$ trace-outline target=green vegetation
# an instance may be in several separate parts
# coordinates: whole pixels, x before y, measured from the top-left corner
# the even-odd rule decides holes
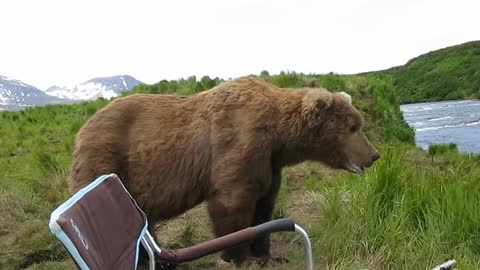
[[[405,65],[385,71],[395,77],[395,86],[399,89],[403,102],[434,101],[441,100],[473,98],[480,98],[480,40],[467,43],[438,50],[422,55],[409,61]]]
[[[360,179],[351,175],[345,175],[333,185],[325,185],[314,190],[325,197],[319,214],[311,224],[310,231],[315,232],[315,248],[321,252],[320,262],[324,265],[336,265],[353,261],[357,267],[380,269],[425,269],[452,258],[459,260],[459,269],[480,269],[480,213],[476,209],[480,202],[480,170],[478,159],[465,157],[458,154],[447,157],[439,153],[437,163],[430,163],[423,152],[404,145],[384,145],[380,148],[384,156],[376,166]]]
[[[437,155],[444,155],[447,153],[454,153],[454,154],[458,153],[458,149],[456,144],[454,143],[451,143],[447,144],[434,144],[429,146],[428,151],[428,152],[432,159],[432,163],[434,161],[434,157]]]
[[[63,105],[33,108],[18,112],[1,112],[0,117],[0,193],[0,269],[23,269],[35,264],[54,260],[67,259],[67,255],[58,241],[51,237],[48,227],[48,220],[51,211],[69,196],[67,192],[65,180],[69,169],[75,134],[86,120],[95,113],[98,108],[108,103],[105,99],[92,102],[67,106]],[[60,266],[66,264],[55,262]]]
[[[140,85],[136,87],[133,91],[124,93],[124,95],[135,93],[165,94],[170,94],[174,93],[181,96],[194,94],[211,88],[223,81],[218,78],[212,79],[208,76],[204,76],[198,81],[195,76],[191,76],[186,79],[172,80],[173,81],[162,80],[156,84],[150,85]]]
[[[316,263],[319,269],[426,269],[452,258],[458,260],[460,269],[480,269],[480,212],[476,210],[480,202],[480,156],[460,154],[454,144],[432,146],[428,152],[415,148],[413,130],[404,122],[399,106],[401,102],[442,99],[451,97],[466,98],[480,95],[479,62],[479,43],[475,42],[430,53],[412,60],[404,66],[385,71],[354,75],[322,74],[304,74],[284,71],[274,76],[263,70],[259,76],[281,87],[325,87],[332,91],[345,91],[351,94],[355,105],[364,115],[366,135],[380,148],[382,158],[362,176],[328,169],[316,163],[306,162],[285,170],[281,192],[274,214],[276,218],[292,217],[307,229],[312,238]],[[18,112],[0,112],[0,269],[73,269],[73,264],[61,245],[47,228],[50,212],[68,197],[65,180],[69,170],[75,135],[86,120],[110,101],[102,99],[73,105],[61,105],[33,108]],[[212,238],[210,224],[203,204],[182,216],[159,226],[161,244],[170,247],[181,247]],[[199,79],[193,76],[186,79],[164,80],[152,85],[141,85],[126,94],[143,93],[189,95],[209,89],[224,80],[205,76]],[[273,236],[273,251],[287,256],[292,262],[274,269],[304,269],[304,254],[297,237],[291,234],[277,234]],[[230,269],[228,265],[219,264],[215,256],[207,256],[181,269]],[[447,82],[438,78],[446,74],[452,79],[448,91],[444,91]]]

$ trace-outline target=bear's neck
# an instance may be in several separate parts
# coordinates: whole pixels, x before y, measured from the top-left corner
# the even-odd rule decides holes
[[[290,90],[279,97],[278,103],[278,116],[275,125],[273,152],[272,155],[276,155],[276,159],[281,167],[296,164],[306,160],[305,153],[305,142],[304,137],[306,133],[307,125],[301,111],[302,105],[302,98],[305,93],[301,90]]]

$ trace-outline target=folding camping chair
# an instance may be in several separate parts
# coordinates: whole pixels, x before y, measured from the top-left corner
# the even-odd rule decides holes
[[[109,174],[100,176],[94,181],[79,191],[52,212],[49,225],[52,233],[59,239],[71,256],[79,269],[99,269],[103,270],[116,269],[136,269],[138,265],[140,246],[140,242],[149,255],[149,269],[155,269],[156,263],[166,263],[177,264],[190,261],[236,245],[248,242],[256,238],[270,233],[284,231],[297,231],[301,236],[305,245],[307,264],[307,269],[313,270],[313,264],[311,246],[307,233],[290,219],[278,219],[245,229],[189,247],[176,250],[163,249],[159,247],[147,229],[148,223],[146,216],[126,189],[116,174]]]

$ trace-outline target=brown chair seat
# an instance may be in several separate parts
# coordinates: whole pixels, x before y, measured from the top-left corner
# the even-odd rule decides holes
[[[141,240],[147,231],[147,220],[145,214],[138,206],[115,174],[101,175],[94,181],[79,191],[52,212],[49,226],[51,231],[62,243],[68,251],[80,269],[120,269],[137,269]]]

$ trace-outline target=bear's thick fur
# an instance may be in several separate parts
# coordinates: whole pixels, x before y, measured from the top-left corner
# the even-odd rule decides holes
[[[151,224],[177,216],[206,200],[216,236],[220,236],[270,220],[281,181],[281,171],[283,167],[307,160],[316,160],[335,168],[348,170],[359,173],[379,158],[379,154],[362,133],[362,116],[352,105],[350,95],[343,93],[331,93],[324,89],[281,89],[252,75],[228,81],[209,90],[187,97],[179,97],[172,95],[138,94],[116,99],[99,111],[82,127],[77,136],[71,174],[69,178],[70,191],[75,192],[102,174],[115,173],[123,180],[127,188],[147,215]],[[242,263],[247,259],[270,257],[269,238],[265,237],[247,246],[240,246],[223,252],[222,259]]]

